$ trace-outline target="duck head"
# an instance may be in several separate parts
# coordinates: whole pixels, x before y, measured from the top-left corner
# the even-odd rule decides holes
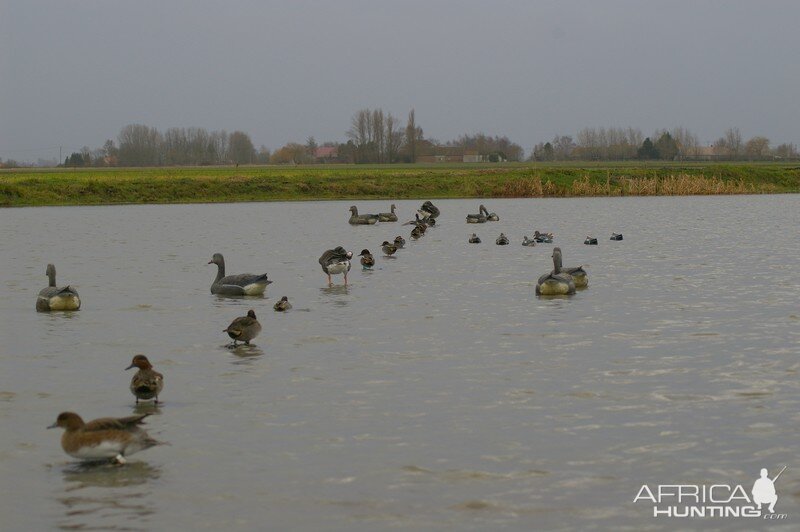
[[[81,428],[84,424],[83,420],[78,414],[71,412],[63,412],[59,414],[55,423],[47,427],[49,429],[61,427],[67,430],[76,430]]]
[[[253,319],[257,319],[256,316],[256,315],[253,309],[252,309],[248,311],[247,316]]]
[[[359,255],[360,256],[366,256],[371,255],[370,251],[367,249],[363,249]]]
[[[145,370],[152,369],[152,366],[146,356],[141,354],[137,354],[137,355],[133,357],[131,364],[124,369],[127,370],[136,367],[140,369]]]

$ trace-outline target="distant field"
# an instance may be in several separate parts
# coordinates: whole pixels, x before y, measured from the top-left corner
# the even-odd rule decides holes
[[[699,163],[644,163],[637,161],[606,163],[527,163],[505,164],[375,165],[258,166],[56,169],[20,169],[0,170],[0,206],[83,205],[129,203],[173,203],[353,199],[402,199],[482,197],[535,197],[775,193],[800,192],[800,165],[772,163],[735,164]]]

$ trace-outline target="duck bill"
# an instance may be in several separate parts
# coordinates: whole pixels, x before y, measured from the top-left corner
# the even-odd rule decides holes
[[[136,367],[135,364],[131,364],[131,365],[125,368],[125,370],[128,370],[132,368]]]
[[[57,422],[56,422],[51,425],[46,427],[46,429],[53,429],[58,427]]]

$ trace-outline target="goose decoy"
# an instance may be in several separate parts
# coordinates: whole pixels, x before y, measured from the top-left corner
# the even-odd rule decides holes
[[[48,264],[46,268],[46,274],[49,279],[49,286],[39,291],[36,303],[36,310],[40,312],[45,312],[53,310],[79,310],[81,301],[77,291],[70,286],[60,287],[56,287],[56,271],[53,264]]]
[[[391,204],[390,209],[391,212],[385,213],[379,213],[378,216],[380,222],[394,222],[398,221],[398,217],[395,213],[395,204]]]
[[[223,256],[219,253],[215,253],[208,264],[216,264],[218,268],[218,273],[212,284],[210,289],[212,294],[216,294],[230,296],[254,296],[263,295],[267,285],[272,283],[267,277],[266,273],[261,275],[249,274],[242,274],[225,276],[225,264]]]
[[[386,256],[391,256],[395,254],[397,250],[397,247],[393,244],[389,243],[388,241],[384,241],[381,246],[382,251],[383,251]]]
[[[484,213],[484,205],[479,205],[479,214],[468,214],[466,217],[466,223],[485,223],[487,220],[486,216]]]
[[[485,216],[487,221],[499,221],[499,216],[495,213],[489,213],[487,209],[482,205],[480,207],[482,213]]]
[[[255,312],[251,308],[245,316],[235,318],[227,328],[223,330],[233,339],[233,347],[237,346],[236,342],[241,341],[248,345],[250,341],[258,335],[261,331],[261,325],[257,320]]]
[[[394,241],[394,245],[399,249],[403,249],[405,245],[406,241],[405,240],[402,236],[399,235],[395,237]]]
[[[374,258],[368,249],[363,249],[359,255],[361,257],[360,261],[363,270],[369,270],[373,268],[375,263],[375,259]]]
[[[474,233],[469,237],[468,242],[472,244],[477,244],[481,243],[481,239]]]
[[[610,240],[616,241],[620,241],[623,240],[623,235],[621,234],[616,233],[612,233]]]
[[[328,281],[329,287],[333,285],[330,275],[344,274],[344,285],[347,286],[347,274],[351,267],[352,252],[346,251],[343,247],[339,246],[333,249],[325,251],[318,260],[324,273],[328,275]]]
[[[552,272],[543,275],[538,279],[535,291],[537,295],[570,295],[575,293],[576,289],[574,281],[571,276],[562,271],[562,257],[560,248],[556,247],[553,251],[552,258],[553,258],[554,268]]]
[[[548,232],[541,233],[537,230],[535,230],[533,239],[538,243],[552,243],[554,237],[552,233],[546,233]]]
[[[584,242],[585,245],[596,245],[599,243],[598,242],[597,238],[587,236]]]
[[[436,207],[429,201],[425,201],[422,205],[420,209],[418,209],[418,213],[422,215],[423,219],[424,220],[431,225],[435,224],[435,220],[440,214],[440,210]]]
[[[154,403],[158,405],[158,396],[163,388],[163,375],[153,369],[153,367],[146,356],[139,354],[134,356],[131,363],[125,370],[137,367],[138,371],[132,378],[130,384],[131,393],[136,397],[136,405],[141,400],[147,401],[154,398]]]
[[[281,312],[285,312],[291,309],[292,307],[291,303],[288,300],[288,296],[283,296],[280,301],[276,302],[273,308],[276,311]]]
[[[522,244],[524,246],[528,246],[532,247],[536,245],[536,241],[534,239],[530,239],[526,234],[523,239]]]
[[[584,288],[588,286],[588,273],[584,269],[582,265],[577,267],[562,267],[561,272],[567,274],[572,277],[574,283],[576,288]]]
[[[501,232],[500,236],[496,239],[496,244],[499,245],[508,245],[509,243],[509,239]]]
[[[379,220],[379,216],[375,214],[367,214],[359,215],[358,211],[356,206],[350,206],[351,217],[349,219],[349,223],[353,225],[373,225]]]
[[[120,465],[126,464],[126,456],[164,443],[150,437],[140,426],[149,413],[120,418],[101,418],[85,423],[78,414],[71,412],[63,412],[58,415],[56,422],[47,428],[60,427],[66,429],[61,438],[61,446],[66,453],[73,457],[89,461],[94,461],[110,459]]]

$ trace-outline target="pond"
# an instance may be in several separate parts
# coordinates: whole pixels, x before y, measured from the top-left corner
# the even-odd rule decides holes
[[[689,526],[753,529],[753,520],[653,518],[653,504],[634,500],[643,484],[742,485],[749,492],[762,467],[773,473],[788,465],[777,483],[777,513],[800,516],[797,424],[800,419],[800,284],[798,278],[800,195],[770,196],[483,200],[500,222],[465,224],[465,215],[478,212],[479,200],[433,200],[443,214],[419,241],[409,239],[410,227],[401,225],[423,201],[395,201],[400,222],[353,227],[347,223],[351,203],[362,213],[388,211],[390,202],[360,201],[0,209],[2,252],[0,316],[0,475],[4,489],[0,505],[6,530],[82,529],[397,530],[670,529]],[[45,430],[61,411],[75,411],[87,419],[151,412],[146,425],[151,436],[169,443],[131,456],[126,467],[83,466],[60,449],[60,430]],[[590,285],[571,297],[536,298],[535,279],[552,269],[552,247],[562,248],[565,266],[585,265]],[[223,253],[229,273],[269,273],[266,297],[222,298],[208,291],[217,267],[207,264],[214,252]],[[83,303],[79,312],[36,313],[34,306],[49,262],[56,265],[58,284],[76,286]],[[128,388],[133,371],[124,371],[136,353],[145,353],[166,381],[159,406],[136,403]],[[355,253],[370,248],[378,263],[373,271],[362,271],[355,259],[346,289],[337,275],[331,288],[316,259],[338,244]],[[264,329],[250,346],[229,349],[225,326],[253,308]],[[536,230],[554,232],[554,244],[519,245]],[[404,235],[407,247],[385,258],[379,244]],[[273,312],[272,305],[285,294],[295,307],[286,314]],[[501,231],[511,239],[508,247],[493,244]],[[587,234],[598,237],[598,246],[582,245]],[[472,231],[482,237],[483,244],[466,243]],[[624,234],[623,241],[609,241],[612,231]]]

